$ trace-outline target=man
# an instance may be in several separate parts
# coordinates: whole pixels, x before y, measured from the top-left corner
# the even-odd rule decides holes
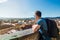
[[[39,31],[40,35],[40,36],[39,40],[51,40],[51,39],[47,34],[47,26],[46,21],[42,18],[41,17],[41,12],[40,11],[36,11],[35,14],[35,22],[36,24],[32,26],[33,33],[34,32]]]

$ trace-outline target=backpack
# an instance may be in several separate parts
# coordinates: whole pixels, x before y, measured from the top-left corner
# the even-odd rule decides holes
[[[48,31],[47,32],[48,36],[53,37],[57,37],[59,34],[59,28],[58,30],[57,25],[55,21],[50,19],[45,18],[45,20],[47,24]]]

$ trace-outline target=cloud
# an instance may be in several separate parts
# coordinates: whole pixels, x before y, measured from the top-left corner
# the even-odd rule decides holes
[[[3,3],[9,1],[7,0],[0,0],[0,3]]]

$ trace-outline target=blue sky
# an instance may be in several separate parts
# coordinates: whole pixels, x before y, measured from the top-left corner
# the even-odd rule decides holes
[[[11,18],[9,17],[16,18],[22,18],[29,17],[33,17],[34,14],[36,10],[40,10],[42,13],[42,17],[55,17],[60,16],[60,0],[0,0],[0,17],[4,17]]]

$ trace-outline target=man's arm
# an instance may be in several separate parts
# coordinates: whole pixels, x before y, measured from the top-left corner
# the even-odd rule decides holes
[[[36,24],[32,26],[33,33],[34,32],[35,32],[39,30],[40,29],[40,25]]]

